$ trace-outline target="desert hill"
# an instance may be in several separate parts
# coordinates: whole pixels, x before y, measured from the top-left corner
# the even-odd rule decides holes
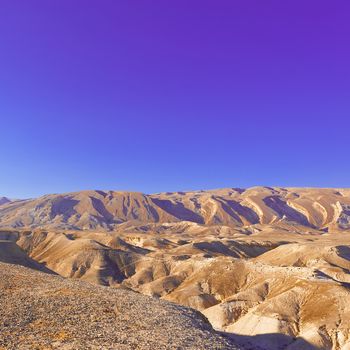
[[[0,206],[0,222],[4,228],[0,230],[0,260],[58,274],[65,277],[101,285],[111,289],[124,288],[152,297],[199,310],[207,318],[215,329],[228,335],[242,348],[269,350],[300,350],[317,349],[350,350],[350,235],[349,219],[350,189],[290,189],[257,187],[245,190],[238,189],[147,195],[136,193],[92,191],[46,196],[31,200],[13,201]]]
[[[109,289],[91,284],[47,274],[23,267],[0,263],[0,330],[0,348],[9,350],[27,349],[146,349],[238,349],[230,340],[215,333],[208,322],[198,313],[190,309],[147,297],[131,291],[120,289]]]
[[[38,262],[28,256],[25,251],[24,251],[14,242],[10,240],[0,240],[0,262],[4,262],[6,263],[20,265],[41,271],[49,273],[54,273],[43,265],[38,263]]]
[[[227,333],[242,347],[267,350],[288,349],[348,349],[350,342],[350,291],[349,287],[350,253],[350,237],[345,233],[286,232],[287,226],[274,226],[245,235],[240,232],[224,231],[217,234],[215,230],[194,231],[191,226],[179,233],[172,233],[168,230],[162,233],[142,232],[92,232],[80,231],[58,232],[37,230],[27,231],[8,231],[2,235],[14,244],[33,261],[63,276],[112,287],[124,287],[152,297],[159,298],[196,309],[204,314],[216,329]]]
[[[6,197],[0,197],[0,205],[6,204],[12,202]]]
[[[72,193],[53,195],[47,195],[36,199],[17,201],[4,201],[0,207],[0,227],[31,228],[39,227],[49,229],[115,230],[120,224],[131,223],[138,224],[188,222],[195,223],[199,225],[222,225],[230,227],[245,227],[258,224],[270,224],[283,221],[292,223],[315,229],[350,229],[350,189],[319,189],[254,187],[249,189],[227,189],[207,191],[164,193],[149,195],[132,192],[100,191],[84,191]]]

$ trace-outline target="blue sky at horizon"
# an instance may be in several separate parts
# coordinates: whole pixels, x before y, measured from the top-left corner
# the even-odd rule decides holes
[[[48,2],[43,0],[30,1],[3,2],[0,22],[0,195],[18,198],[34,197],[45,194],[94,189],[133,190],[147,193],[231,187],[243,188],[260,185],[290,187],[350,187],[350,121],[350,24],[349,20],[350,3],[346,1],[222,1],[132,2],[79,0],[72,2],[65,0]]]

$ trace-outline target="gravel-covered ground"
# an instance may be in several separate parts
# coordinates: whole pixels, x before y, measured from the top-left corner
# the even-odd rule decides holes
[[[238,349],[229,340],[214,332],[205,319],[196,311],[152,298],[127,290],[98,286],[75,280],[65,279],[59,276],[51,275],[20,266],[0,263],[0,349],[41,349],[83,350],[94,349],[168,349]]]

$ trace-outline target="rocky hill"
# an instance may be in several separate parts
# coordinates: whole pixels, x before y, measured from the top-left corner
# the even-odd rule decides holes
[[[124,289],[195,309],[202,313],[216,330],[225,333],[241,348],[271,350],[302,350],[315,349],[346,350],[350,349],[350,235],[349,221],[350,189],[290,189],[257,187],[245,190],[238,189],[147,195],[136,193],[93,191],[44,196],[38,199],[8,202],[0,206],[0,261],[32,268],[52,274],[44,279],[64,281],[55,275],[105,286],[90,291],[108,290],[125,294]],[[23,294],[33,283],[26,280]],[[179,348],[193,348],[194,344],[190,344]],[[141,349],[147,348],[148,344],[142,343]]]
[[[128,349],[202,349],[238,349],[232,341],[215,333],[208,322],[196,311],[152,298],[128,290],[107,288],[40,272],[27,268],[8,264],[0,263],[0,348],[9,350],[28,349],[59,349],[64,350],[113,349],[117,350]]]
[[[260,224],[270,224],[278,222],[285,222],[311,228],[323,230],[345,230],[350,229],[350,189],[320,189],[282,188],[255,187],[248,189],[227,189],[207,191],[164,193],[149,195],[131,192],[99,191],[84,191],[72,193],[53,195],[47,195],[36,199],[17,201],[3,201],[0,207],[0,227],[31,228],[39,227],[49,229],[100,230],[115,230],[122,224],[129,224],[172,223],[185,221],[202,225],[222,225],[230,227],[244,227]]]
[[[6,197],[0,197],[0,205],[3,205],[11,202],[11,200],[10,200]]]
[[[346,350],[350,343],[350,294],[349,290],[350,276],[350,237],[344,232],[328,234],[323,232],[297,230],[289,232],[290,226],[262,225],[255,233],[246,234],[239,231],[221,230],[216,227],[205,230],[190,226],[178,227],[176,223],[163,232],[113,232],[60,231],[26,230],[0,231],[3,242],[0,246],[0,260],[51,272],[65,277],[90,282],[112,288],[127,288],[153,298],[157,298],[196,309],[205,315],[215,329],[226,333],[243,348],[271,350],[286,349],[290,350],[319,349]]]

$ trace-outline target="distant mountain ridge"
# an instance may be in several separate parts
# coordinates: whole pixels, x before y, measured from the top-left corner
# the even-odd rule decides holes
[[[0,197],[0,205],[6,204],[12,201],[6,197]]]
[[[204,191],[182,192],[171,192],[147,195],[142,193],[134,192],[102,191],[84,191],[62,194],[47,195],[34,199],[11,201],[5,197],[0,197],[0,227],[23,228],[33,228],[38,227],[50,229],[96,230],[113,230],[121,224],[127,224],[172,223],[184,221],[208,226],[221,225],[232,227],[245,227],[258,224],[272,224],[278,222],[285,222],[317,229],[333,229],[346,230],[350,229],[350,189],[286,188],[254,187],[245,190],[232,188]]]

